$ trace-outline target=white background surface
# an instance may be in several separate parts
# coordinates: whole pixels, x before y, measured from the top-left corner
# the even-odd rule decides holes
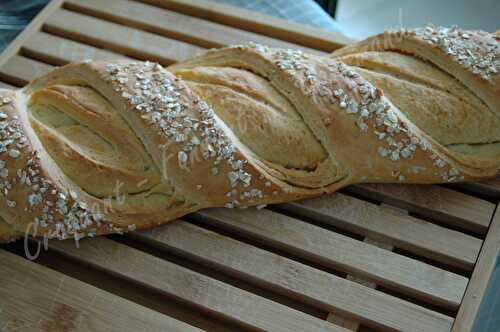
[[[336,12],[336,20],[348,36],[361,38],[381,32],[389,28],[398,28],[402,26],[410,28],[423,26],[429,23],[445,26],[456,24],[465,29],[480,29],[492,32],[500,29],[500,0],[398,0],[372,0],[368,1],[344,0],[338,0]]]

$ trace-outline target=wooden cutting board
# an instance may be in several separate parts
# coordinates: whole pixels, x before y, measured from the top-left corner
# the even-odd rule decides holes
[[[189,215],[166,226],[147,231],[80,241],[78,249],[73,242],[50,242],[48,251],[42,250],[35,261],[25,259],[25,244],[21,241],[0,247],[0,332],[23,328],[50,331],[148,330],[157,331],[194,331],[198,329],[220,331],[447,331],[469,331],[499,251],[500,213],[494,213],[500,198],[500,180],[448,186],[359,185],[346,188],[338,193],[310,200],[248,210],[212,209]],[[253,41],[259,43],[325,54],[352,41],[346,37],[209,1],[182,0],[53,0],[0,57],[0,87],[19,87],[56,66],[87,59],[133,58],[156,61],[166,65],[192,56],[208,48]],[[36,252],[37,243],[29,239],[26,244],[30,253]]]

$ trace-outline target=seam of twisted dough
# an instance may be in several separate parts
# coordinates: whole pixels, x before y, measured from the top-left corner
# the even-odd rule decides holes
[[[231,129],[242,142],[254,152],[259,159],[291,169],[310,171],[327,158],[326,152],[311,131],[303,122],[302,118],[286,97],[281,94],[265,79],[247,70],[231,68],[211,67],[198,67],[191,70],[176,71],[175,75],[183,80],[203,99],[209,103],[216,113]],[[269,139],[259,139],[259,134]],[[276,144],[268,144],[270,139]]]
[[[57,238],[91,236],[153,226],[202,208],[214,206],[241,207],[287,201],[333,191],[348,184],[362,182],[396,182],[429,183],[471,180],[498,175],[499,158],[476,159],[449,149],[419,128],[385,96],[383,92],[360,75],[350,66],[331,58],[308,55],[299,51],[274,49],[259,45],[251,44],[210,51],[201,56],[165,69],[150,62],[98,62],[69,65],[55,70],[18,91],[1,90],[0,122],[3,144],[0,174],[3,197],[0,213],[5,222],[0,224],[0,242],[19,237],[27,227],[37,234]],[[91,195],[70,179],[77,175],[63,172],[65,159],[54,150],[49,155],[47,139],[42,142],[30,121],[27,103],[33,94],[43,93],[43,89],[55,85],[84,86],[99,93],[124,120],[138,139],[160,173],[168,198],[153,195],[137,197],[117,194],[109,200]],[[327,153],[327,159],[315,169],[301,174],[259,158],[217,114],[182,80],[173,75],[177,72],[198,67],[232,67],[247,70],[267,80],[271,86],[289,101]],[[498,113],[498,41],[494,39],[494,48],[471,50],[484,53],[494,64],[485,70],[475,62],[471,65],[476,74],[459,64],[460,58],[444,53],[441,46],[437,46],[433,32],[417,30],[403,33],[393,48],[428,59],[443,70],[456,77],[487,104],[491,111]],[[449,33],[482,45],[489,45],[493,37],[481,32],[458,32],[452,29]],[[334,56],[343,56],[368,50],[370,40],[339,50]],[[98,172],[82,165],[80,172]],[[59,102],[48,97],[47,104]],[[141,209],[134,210],[138,203],[144,205]],[[86,125],[92,126],[92,120],[86,119]],[[443,30],[435,33],[442,38]]]

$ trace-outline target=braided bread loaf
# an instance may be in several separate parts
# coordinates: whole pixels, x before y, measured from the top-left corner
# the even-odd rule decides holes
[[[14,240],[26,233],[53,238],[81,237],[151,227],[206,207],[242,207],[281,202],[320,195],[350,184],[364,182],[436,183],[474,180],[497,176],[500,164],[500,50],[498,36],[483,32],[428,27],[423,29],[385,33],[339,50],[328,57],[308,55],[296,50],[274,49],[255,44],[212,50],[198,57],[166,68],[147,62],[88,62],[61,67],[16,91],[0,90],[0,131],[2,139],[0,169],[1,204],[0,241]]]

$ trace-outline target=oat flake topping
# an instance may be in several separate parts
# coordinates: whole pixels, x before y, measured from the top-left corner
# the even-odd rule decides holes
[[[120,64],[108,64],[105,71],[109,74],[115,90],[121,93],[142,117],[172,141],[183,146],[177,154],[177,159],[180,167],[188,170],[190,166],[191,154],[196,146],[201,148],[203,160],[212,160],[211,175],[219,174],[218,164],[225,162],[232,168],[226,175],[231,187],[249,188],[253,176],[244,170],[247,160],[237,160],[234,154],[235,148],[216,122],[213,109],[205,102],[195,98],[192,106],[188,105],[180,99],[182,90],[187,89],[179,80],[168,75],[159,64],[146,61]],[[193,107],[199,113],[199,118],[190,116],[186,111],[188,107]],[[239,201],[232,199],[227,203],[226,207],[242,206]],[[197,187],[199,191],[203,187]]]
[[[180,148],[176,156],[179,166],[188,170],[192,165],[192,153],[195,147],[199,147],[204,160],[211,162],[210,173],[215,176],[220,174],[226,178],[231,188],[226,195],[228,199],[227,207],[245,207],[244,202],[251,202],[264,196],[259,189],[251,188],[252,175],[244,169],[248,161],[235,158],[235,146],[218,125],[214,111],[206,102],[196,99],[188,106],[180,96],[186,88],[179,79],[171,76],[159,64],[148,62],[132,62],[105,65],[106,76],[112,83],[113,87],[145,121]],[[357,126],[362,133],[375,135],[379,144],[376,150],[380,156],[396,163],[402,159],[412,158],[418,149],[427,153],[444,181],[455,181],[461,178],[458,170],[452,167],[444,160],[429,151],[429,144],[412,133],[398,116],[394,108],[380,90],[363,80],[351,67],[331,59],[324,60],[332,79],[324,79],[317,73],[310,56],[299,50],[280,49],[274,50],[262,45],[251,43],[237,48],[250,48],[271,59],[278,69],[284,71],[296,85],[305,87],[307,95],[315,95],[326,102],[337,106],[346,114],[353,117]],[[42,211],[34,219],[34,224],[41,227],[55,226],[55,233],[50,236],[61,239],[72,236],[77,240],[84,236],[94,236],[104,216],[79,200],[75,191],[67,193],[57,189],[53,183],[42,176],[40,161],[36,151],[29,151],[28,142],[18,118],[0,111],[0,192],[5,198],[5,204],[10,208],[15,208],[21,203],[31,210]],[[483,79],[489,80],[500,71],[500,49],[498,38],[485,32],[468,32],[456,28],[429,27],[414,30],[415,35],[429,43],[438,46]],[[17,202],[8,194],[15,185],[27,187],[26,202]],[[397,166],[392,175],[400,181],[405,181],[407,175],[401,174]],[[230,169],[225,175],[220,173],[220,162],[226,163]],[[7,163],[24,164],[13,172],[6,167]],[[486,38],[486,43],[477,44],[473,34],[478,34]],[[12,103],[11,98],[0,98],[0,107]],[[109,223],[110,230],[117,232],[124,231]],[[196,117],[190,116],[187,107],[197,112]],[[136,225],[129,225],[126,230],[134,230]],[[196,185],[197,190],[204,190],[203,185]],[[270,187],[272,182],[266,181],[265,186]]]
[[[478,75],[485,80],[490,80],[492,75],[497,75],[500,70],[500,44],[497,37],[492,34],[483,31],[471,32],[462,30],[455,26],[448,28],[430,25],[424,28],[419,28],[414,30],[415,35],[421,38],[431,44],[436,45],[452,56],[462,65],[472,70],[472,72]],[[487,40],[484,44],[479,44],[475,39],[473,34],[478,34]]]
[[[388,158],[395,162],[404,159],[412,158],[418,147],[425,152],[429,150],[429,142],[419,138],[408,129],[404,122],[399,119],[394,109],[383,95],[382,91],[360,77],[353,69],[341,62],[329,59],[327,65],[333,79],[321,79],[316,72],[315,68],[308,60],[310,56],[299,50],[278,49],[274,51],[265,46],[252,43],[246,46],[240,45],[234,47],[253,49],[260,53],[271,57],[277,67],[289,74],[290,79],[299,87],[303,80],[307,95],[316,94],[331,104],[337,104],[347,114],[356,117],[356,125],[362,133],[374,133],[380,142],[377,151],[381,157]],[[444,181],[453,182],[462,178],[456,168],[447,167],[445,160],[430,156]],[[401,182],[405,181],[406,177],[397,168],[391,174]],[[337,80],[340,76],[346,84],[348,89],[338,87],[339,83]]]

